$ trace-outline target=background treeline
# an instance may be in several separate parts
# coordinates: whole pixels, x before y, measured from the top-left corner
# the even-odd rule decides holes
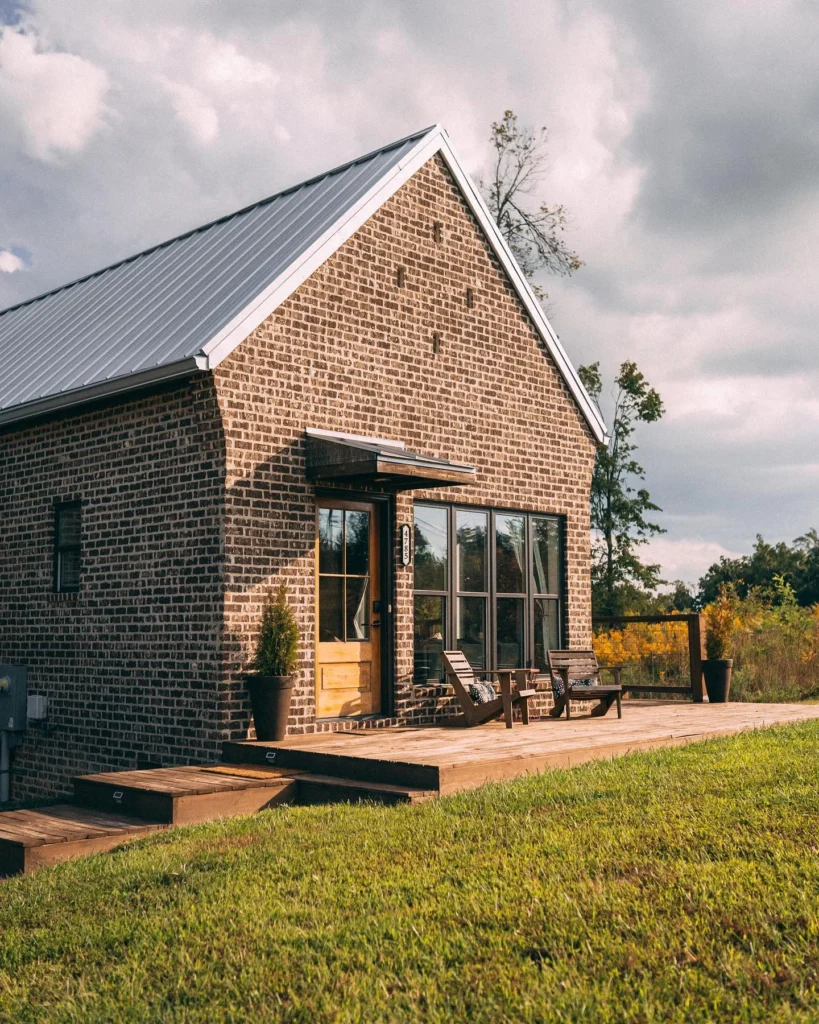
[[[734,584],[739,597],[746,597],[755,590],[776,604],[783,602],[783,592],[776,582],[780,578],[789,584],[798,605],[805,607],[819,603],[819,535],[814,528],[795,540],[791,546],[785,543],[769,544],[758,534],[752,553],[736,559],[722,558],[710,567],[699,583],[699,589],[696,599],[700,607],[717,599],[720,585],[724,583]]]
[[[721,586],[727,583],[740,600],[753,596],[756,601],[778,606],[792,599],[799,606],[807,608],[819,604],[819,533],[813,528],[795,540],[791,545],[784,542],[769,544],[759,534],[750,554],[736,558],[723,557],[711,566],[700,580],[697,588],[692,588],[681,581],[674,581],[671,592],[658,594],[632,586],[622,586],[619,591],[616,611],[640,614],[664,613],[700,610],[717,599]],[[595,610],[606,603],[607,593],[595,594]],[[784,581],[788,586],[786,590],[781,586]]]

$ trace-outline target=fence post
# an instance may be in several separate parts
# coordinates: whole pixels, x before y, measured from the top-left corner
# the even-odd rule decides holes
[[[688,628],[690,671],[692,698],[694,702],[702,702],[704,693],[702,663],[704,656],[704,645],[705,633],[703,615],[693,614],[688,617]]]

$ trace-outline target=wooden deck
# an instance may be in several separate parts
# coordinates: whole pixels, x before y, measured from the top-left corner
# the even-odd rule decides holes
[[[367,781],[420,787],[445,794],[475,787],[483,783],[630,753],[683,744],[773,725],[819,718],[819,705],[731,703],[721,705],[697,704],[681,701],[648,701],[626,700],[621,721],[611,714],[604,718],[541,719],[526,726],[517,723],[510,731],[500,722],[463,730],[429,727],[364,730],[293,737],[278,743],[253,741],[225,744],[224,760],[236,763],[263,763]]]
[[[680,701],[628,701],[624,703],[622,720],[611,714],[604,718],[543,719],[508,730],[501,721],[469,729],[425,728],[388,728],[297,737],[278,743],[251,741],[226,743],[222,764],[104,773],[75,779],[75,804],[0,813],[0,877],[34,870],[70,858],[111,849],[131,839],[173,826],[251,813],[286,803],[319,803],[366,800],[387,803],[415,803],[493,781],[664,746],[673,746],[773,725],[819,718],[819,705],[696,704]]]

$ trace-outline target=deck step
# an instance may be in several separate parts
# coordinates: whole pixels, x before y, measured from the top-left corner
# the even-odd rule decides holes
[[[278,804],[292,802],[296,795],[295,780],[299,772],[274,768],[247,768],[223,765],[215,765],[105,773],[74,778],[74,799],[82,807],[112,812],[116,811],[135,817],[175,825],[187,825],[215,819],[253,813]]]
[[[329,753],[265,741],[236,741],[223,743],[222,761],[230,764],[265,765],[285,770],[296,770],[324,776],[440,792],[440,773],[439,766],[387,758],[361,757],[353,755]]]
[[[123,843],[168,828],[166,823],[148,821],[121,814],[98,812],[66,804],[38,809],[0,812],[0,877],[26,873],[73,858],[113,849]]]
[[[403,803],[415,804],[423,802],[437,796],[437,792],[414,787],[398,786],[385,783],[374,783],[309,773],[298,775],[297,784],[297,804],[304,805],[368,801],[391,805]]]

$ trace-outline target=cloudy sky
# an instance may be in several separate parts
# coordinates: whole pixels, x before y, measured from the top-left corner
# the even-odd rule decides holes
[[[443,122],[469,171],[478,176],[487,165],[487,126],[509,106],[526,122],[550,127],[550,162],[542,197],[567,206],[572,216],[570,240],[587,265],[569,280],[546,279],[553,323],[576,364],[599,359],[608,376],[623,359],[633,358],[666,400],[667,416],[638,436],[648,484],[668,532],[651,546],[669,578],[693,580],[722,553],[747,551],[756,533],[787,541],[819,522],[817,349],[819,236],[819,8],[813,0],[445,0],[138,0],[0,0],[0,307],[62,283],[432,122]]]

